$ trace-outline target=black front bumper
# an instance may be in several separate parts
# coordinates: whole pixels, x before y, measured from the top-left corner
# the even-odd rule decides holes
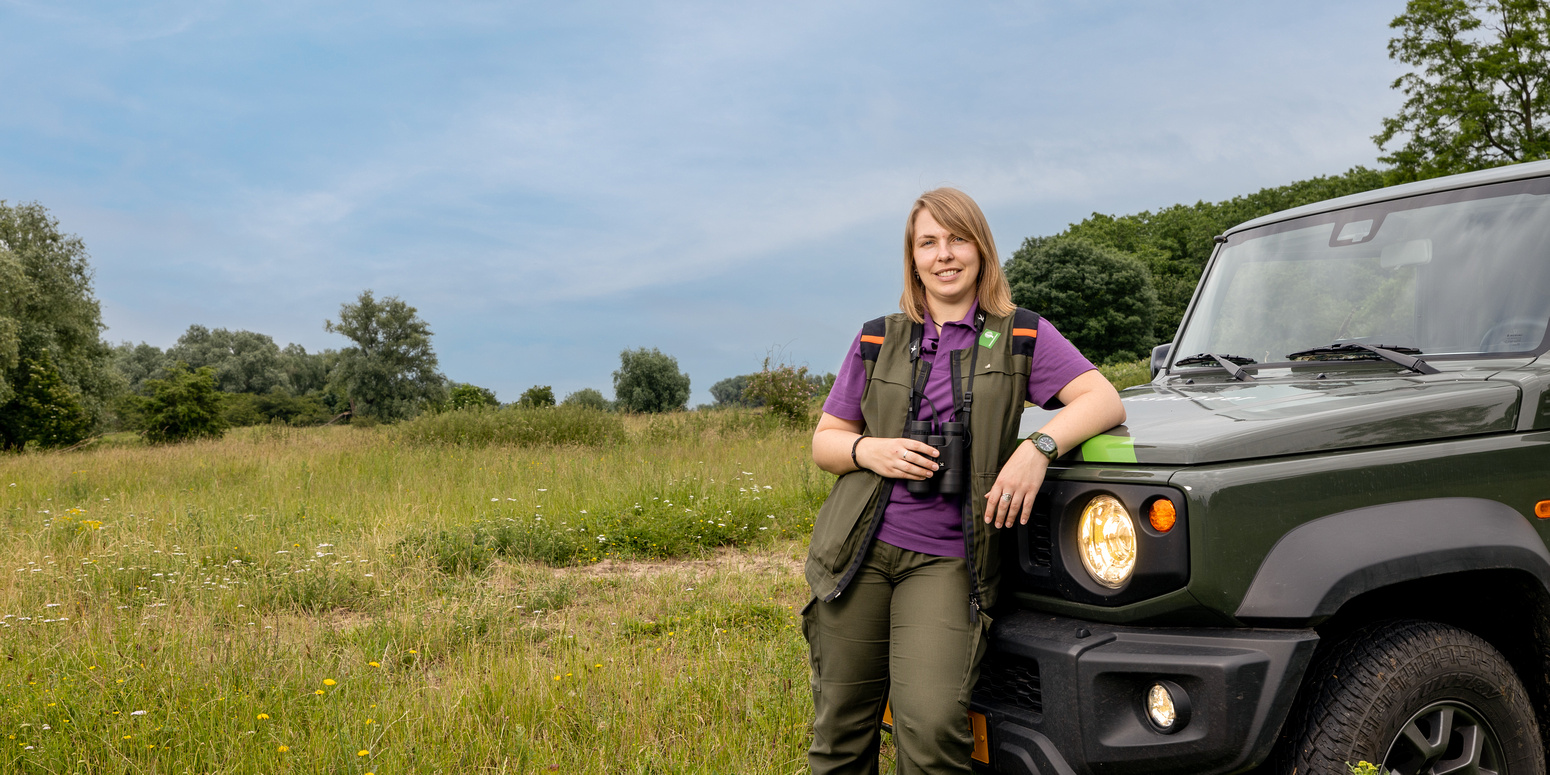
[[[1311,630],[1179,629],[1108,626],[1070,618],[1021,611],[1005,614],[997,619],[970,708],[987,716],[991,772],[1034,775],[1123,774],[1128,773],[1207,775],[1242,771],[1263,761],[1288,713],[1319,636]],[[1169,681],[1188,695],[1189,715],[1169,734],[1158,732],[1146,718],[1143,701],[1148,688],[1158,681]]]

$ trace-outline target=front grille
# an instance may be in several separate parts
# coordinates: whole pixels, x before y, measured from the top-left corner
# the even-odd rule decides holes
[[[990,653],[982,661],[979,679],[974,688],[973,697],[976,703],[1010,706],[1042,715],[1042,696],[1038,664],[1035,660],[996,653]]]
[[[1051,518],[1048,498],[1040,498],[1036,503],[1028,525],[1028,558],[1033,567],[1047,570],[1052,564],[1052,537]]]

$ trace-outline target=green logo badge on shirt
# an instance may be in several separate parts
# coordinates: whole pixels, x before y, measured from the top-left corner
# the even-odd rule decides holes
[[[979,339],[979,345],[987,348],[991,348],[1000,336],[1000,332],[992,330],[986,330],[981,335]]]

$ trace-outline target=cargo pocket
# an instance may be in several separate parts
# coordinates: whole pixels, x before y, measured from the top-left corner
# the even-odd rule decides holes
[[[828,572],[834,574],[842,572],[848,564],[861,539],[857,526],[860,520],[874,509],[878,495],[879,476],[869,471],[855,471],[840,477],[815,519],[808,555]]]

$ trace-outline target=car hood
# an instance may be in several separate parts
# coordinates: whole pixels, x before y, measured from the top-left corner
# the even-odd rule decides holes
[[[1070,456],[1074,461],[1155,464],[1200,464],[1423,441],[1511,431],[1515,426],[1521,391],[1513,384],[1464,378],[1446,373],[1422,377],[1357,380],[1320,380],[1240,382],[1229,379],[1139,386],[1121,392],[1128,422],[1087,442]]]

